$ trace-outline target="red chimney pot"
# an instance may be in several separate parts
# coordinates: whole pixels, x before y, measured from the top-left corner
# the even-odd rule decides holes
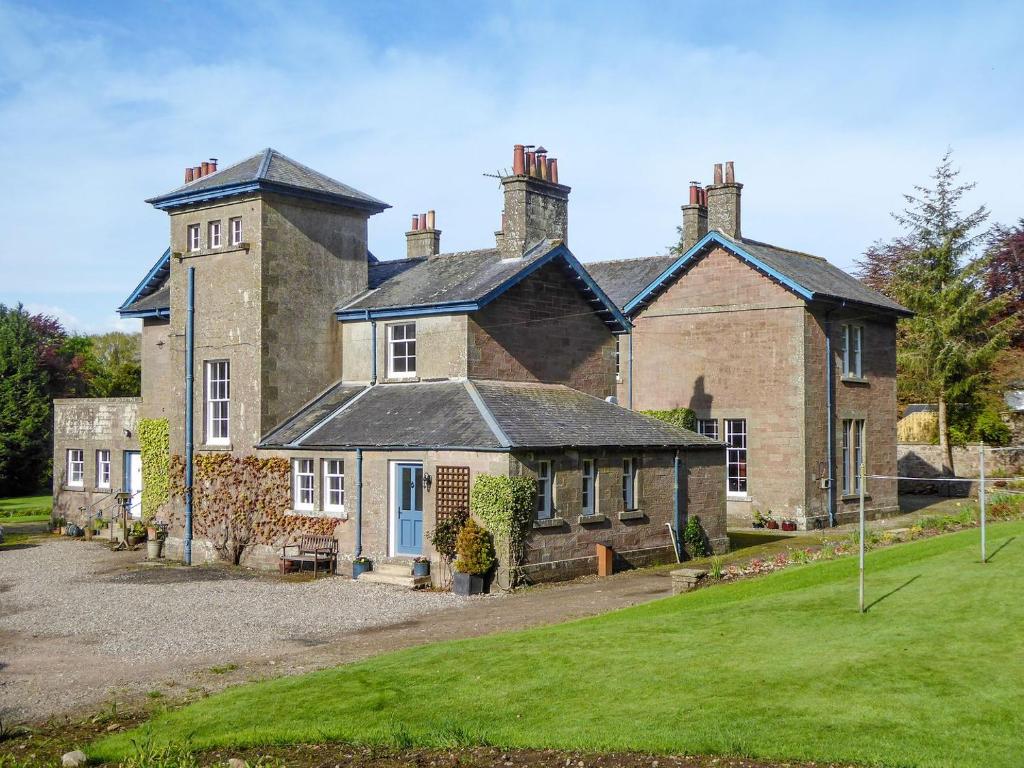
[[[209,163],[210,169],[210,173],[215,173],[217,170],[217,162],[218,162],[217,158],[210,158]]]
[[[520,144],[514,145],[513,168],[513,174],[519,176],[525,174],[525,154],[524,145]]]
[[[188,166],[185,170],[185,184],[189,183],[193,181],[193,168]]]
[[[715,185],[719,185],[723,183],[723,167],[721,163],[714,164],[714,172],[713,176]]]
[[[202,175],[204,176],[208,175],[210,171],[209,162],[204,160],[201,164],[202,171]]]
[[[558,167],[556,158],[551,158],[549,162],[550,163],[549,170],[549,180],[557,185],[558,181]]]
[[[727,161],[725,165],[725,182],[730,184],[735,183],[734,161]]]
[[[689,190],[689,205],[700,205],[700,188],[699,183],[691,180]]]

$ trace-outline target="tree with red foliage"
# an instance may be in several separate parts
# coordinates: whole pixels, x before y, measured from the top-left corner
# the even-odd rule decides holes
[[[987,263],[983,278],[983,287],[986,295],[992,298],[1006,295],[1007,305],[1005,315],[1024,316],[1024,218],[1020,218],[1015,226],[996,225],[991,231],[986,251]],[[1017,327],[1013,337],[1013,344],[1017,347],[1024,347],[1024,327]]]

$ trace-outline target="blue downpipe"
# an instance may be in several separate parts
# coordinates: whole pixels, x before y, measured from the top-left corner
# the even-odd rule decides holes
[[[363,472],[363,452],[361,448],[356,448],[356,509],[355,532],[355,557],[361,556],[362,550],[362,504]]]
[[[193,498],[193,461],[194,457],[193,430],[194,351],[195,267],[189,267],[187,274],[187,296],[185,344],[185,469],[185,504],[184,549],[183,560],[185,565],[191,565],[192,558]]]
[[[677,560],[681,561],[683,556],[683,546],[682,542],[683,528],[682,520],[685,513],[685,502],[682,497],[682,462],[678,451],[676,451],[674,458],[674,487],[673,500],[674,522],[676,533],[675,544]]]

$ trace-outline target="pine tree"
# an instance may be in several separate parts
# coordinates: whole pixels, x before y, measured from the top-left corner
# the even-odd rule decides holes
[[[15,495],[36,491],[49,475],[52,429],[51,373],[39,363],[40,338],[30,316],[19,306],[11,310],[0,303],[0,496]]]

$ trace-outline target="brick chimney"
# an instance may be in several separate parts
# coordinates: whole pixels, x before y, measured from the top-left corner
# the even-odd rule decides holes
[[[407,243],[407,258],[415,258],[435,256],[440,253],[440,241],[441,231],[435,228],[435,212],[431,210],[426,213],[413,214],[411,229],[406,233]]]
[[[709,230],[717,230],[732,238],[737,239],[741,238],[741,196],[742,184],[735,183],[734,163],[729,161],[725,163],[723,179],[723,164],[714,165],[714,183],[706,187],[708,226]]]
[[[691,181],[689,191],[689,203],[681,207],[682,213],[682,247],[684,251],[689,249],[707,234],[708,228],[708,211],[705,191],[698,181]]]
[[[504,258],[518,258],[531,246],[543,239],[567,241],[569,187],[558,183],[558,159],[548,157],[545,148],[516,144],[514,148],[512,174],[501,179],[504,195],[504,207],[502,215],[502,230],[496,233],[496,243]]]

